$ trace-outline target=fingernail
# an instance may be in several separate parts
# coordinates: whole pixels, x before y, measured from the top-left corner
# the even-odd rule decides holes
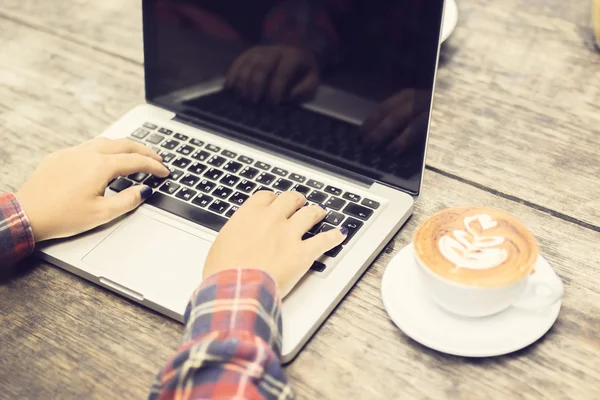
[[[343,227],[339,229],[341,230],[340,231],[344,236],[348,235],[349,232],[347,227]]]
[[[148,186],[144,186],[141,190],[140,194],[143,201],[147,199],[153,194],[153,190],[149,187]]]
[[[320,207],[324,210],[326,210],[326,206],[323,204],[319,204]]]

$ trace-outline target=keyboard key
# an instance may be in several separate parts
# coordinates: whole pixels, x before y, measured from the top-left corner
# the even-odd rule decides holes
[[[220,153],[223,155],[230,158],[234,158],[238,155],[237,154],[228,150],[224,150]]]
[[[313,188],[321,190],[324,186],[324,184],[315,180],[311,179],[309,179],[307,183],[307,185]]]
[[[205,194],[200,194],[193,200],[193,204],[195,204],[201,207],[205,207],[209,205],[212,201],[213,199],[212,197]]]
[[[235,161],[229,161],[223,168],[224,170],[232,173],[236,173],[241,169],[243,165],[242,164]]]
[[[228,186],[234,186],[240,179],[240,178],[234,175],[228,173],[220,180],[220,184],[221,183]]]
[[[360,203],[363,205],[367,206],[371,208],[376,209],[380,206],[380,203],[377,202],[369,199],[367,198],[366,198]]]
[[[173,132],[174,131],[163,128],[160,128],[158,132],[166,135],[171,135]]]
[[[360,201],[361,197],[361,196],[348,192],[346,192],[342,197],[353,202],[357,202]]]
[[[223,174],[223,172],[215,168],[211,168],[203,175],[206,177],[212,180],[218,180]]]
[[[275,183],[273,186],[274,189],[282,191],[286,191],[287,190],[291,187],[293,183],[290,181],[283,178],[279,178]]]
[[[179,200],[166,196],[158,192],[152,195],[146,202],[146,203],[198,224],[212,230],[217,232],[224,226],[227,221],[227,219],[220,216]]]
[[[295,173],[291,173],[293,174],[290,174],[289,179],[290,179],[297,182],[302,183],[306,180],[306,177],[300,175]]]
[[[180,143],[179,142],[175,140],[169,139],[162,144],[162,147],[167,149],[169,150],[173,150],[178,147]]]
[[[209,193],[211,191],[217,186],[216,183],[210,181],[204,178],[196,188],[205,193]]]
[[[220,147],[210,144],[208,144],[204,147],[208,150],[214,152],[218,152],[220,151]]]
[[[156,134],[153,134],[145,140],[148,142],[152,144],[159,144],[163,139],[164,141],[164,136],[154,133]]]
[[[333,227],[333,226],[325,224],[321,224],[323,225],[319,228],[318,233],[323,233],[329,231],[336,228]]]
[[[334,211],[330,211],[325,218],[325,222],[326,222],[332,225],[337,226],[342,222],[345,217],[343,214]]]
[[[230,206],[227,202],[220,200],[217,199],[210,205],[209,210],[210,210],[218,214],[221,214],[227,210]]]
[[[315,234],[309,233],[311,232],[307,232],[302,236],[301,240],[307,240],[315,236],[313,235]]]
[[[205,171],[207,167],[204,165],[198,162],[195,162],[191,164],[191,165],[188,169],[188,171],[192,173],[197,175],[201,175],[203,171]]]
[[[339,196],[342,194],[342,190],[338,188],[332,186],[328,186],[325,188],[325,192],[331,194],[338,196]]]
[[[171,166],[171,167],[167,168],[171,171],[171,173],[168,178],[174,181],[178,180],[183,174],[183,171],[177,169]]]
[[[157,125],[147,122],[143,124],[144,127],[151,130],[155,130],[157,127]]]
[[[340,210],[346,203],[345,201],[338,198],[332,196],[326,203],[325,206],[332,209],[336,210]]]
[[[341,245],[339,245],[330,250],[325,253],[326,256],[334,258],[335,257],[340,253],[343,248],[343,246]]]
[[[250,197],[240,192],[236,192],[229,200],[231,202],[235,204],[241,205]]]
[[[292,188],[292,191],[295,191],[301,193],[306,196],[310,191],[310,189],[309,187],[298,184]]]
[[[164,163],[170,163],[176,156],[175,154],[164,151],[160,153],[160,155],[162,158]]]
[[[249,193],[256,187],[256,184],[252,182],[245,179],[244,179],[237,185],[236,189],[237,189],[244,192]]]
[[[184,157],[179,157],[174,161],[173,160],[172,165],[178,168],[186,169],[191,163],[191,160],[188,159]]]
[[[238,206],[232,206],[227,212],[225,216],[228,218],[231,218],[233,215],[239,208]]]
[[[212,156],[207,162],[209,164],[216,167],[219,167],[224,164],[227,160],[224,158],[217,155]]]
[[[204,145],[204,142],[200,140],[196,139],[192,139],[188,142],[193,145],[199,147]]]
[[[174,136],[175,139],[183,141],[188,141],[189,139],[189,137],[180,133],[176,133]]]
[[[159,178],[154,176],[150,176],[144,183],[144,185],[146,185],[153,189],[155,189],[159,187],[166,179],[167,178]]]
[[[275,176],[266,172],[264,172],[260,174],[256,179],[257,182],[266,185],[270,185],[275,180]]]
[[[366,220],[373,214],[373,210],[353,203],[349,203],[344,209],[343,212],[348,215],[359,218],[359,219]]]
[[[184,155],[189,155],[194,151],[194,147],[193,147],[189,145],[183,145],[177,149],[177,152]]]
[[[113,182],[109,187],[112,190],[116,192],[120,192],[128,188],[134,184],[130,181],[124,178],[119,178]]]
[[[288,173],[288,171],[278,167],[274,167],[272,170],[273,173],[280,176],[284,176],[285,177]]]
[[[178,191],[180,187],[181,186],[171,181],[167,181],[161,186],[159,190],[165,193],[173,195],[174,194]]]
[[[274,192],[274,190],[266,186],[260,185],[262,186],[258,187],[254,193],[258,192],[259,191],[264,190]]]
[[[329,196],[324,193],[320,192],[316,190],[314,190],[307,198],[307,200],[318,204],[323,204],[324,202],[328,197]]]
[[[160,148],[153,146],[146,145],[155,153],[160,154],[161,151]]]
[[[251,158],[246,156],[240,155],[238,158],[238,160],[246,164],[252,164],[254,160]]]
[[[234,192],[233,191],[233,190],[224,186],[220,185],[213,191],[212,195],[218,198],[225,199]]]
[[[240,175],[245,178],[249,179],[253,179],[259,172],[257,169],[250,167],[246,167],[241,171]]]
[[[326,265],[318,261],[314,261],[310,269],[317,272],[321,272],[325,271],[326,267]]]
[[[192,187],[194,187],[200,180],[200,178],[194,175],[190,174],[186,174],[182,179],[181,177],[180,183],[187,186]]]
[[[348,243],[358,230],[363,226],[363,222],[360,221],[349,217],[343,222],[342,227],[346,227],[348,229],[348,233],[346,238],[343,243],[344,245]]]
[[[202,150],[198,150],[197,152],[192,155],[192,158],[199,161],[204,161],[206,160],[210,157],[210,153],[207,152]]]
[[[176,197],[181,199],[185,201],[189,201],[195,196],[197,192],[191,189],[183,187],[176,195]]]
[[[137,172],[139,173],[135,173],[128,176],[128,178],[138,183],[142,182],[145,179],[149,176],[149,174],[141,172]]]
[[[265,170],[269,170],[271,166],[270,165],[260,161],[257,161],[255,164],[255,166],[261,169]]]
[[[150,132],[147,130],[140,128],[138,129],[132,133],[132,136],[139,139],[143,139],[147,136],[148,136]]]

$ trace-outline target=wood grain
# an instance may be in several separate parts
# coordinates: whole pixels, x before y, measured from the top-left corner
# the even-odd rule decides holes
[[[499,186],[478,188],[429,170],[425,178],[424,194],[419,200],[413,217],[353,289],[287,370],[299,398],[353,399],[442,398],[481,399],[596,398],[600,396],[600,317],[600,254],[597,250],[600,233],[490,192]],[[389,260],[408,242],[418,223],[438,209],[461,204],[480,204],[503,208],[524,220],[538,237],[544,254],[564,280],[566,292],[559,320],[542,341],[516,354],[492,359],[476,360],[447,356],[424,348],[402,334],[387,317],[380,299],[380,279]],[[97,398],[145,398],[153,376],[178,346],[182,329],[181,325],[54,267],[36,261],[20,276],[0,285],[0,398]],[[58,22],[68,18],[56,18],[50,23],[51,7],[42,2],[22,1],[24,11],[38,20],[6,18],[6,12],[17,8],[17,2],[4,0],[0,6],[0,142],[0,191],[18,189],[44,154],[94,136],[143,98],[141,66],[99,50],[97,41],[112,31],[99,31],[84,41],[85,33],[94,34],[94,24],[110,14],[116,27],[126,26],[124,16],[132,3],[109,0],[101,2],[78,1],[71,6],[71,20],[88,13],[87,21],[69,22],[72,33]],[[557,192],[554,198],[534,197],[540,205],[575,216],[586,197],[569,198]],[[445,112],[436,113],[436,124],[467,124],[472,116]],[[524,139],[507,131],[499,147],[513,146],[525,156]],[[482,2],[464,2],[465,17],[485,15]],[[504,19],[505,8],[517,2],[511,1],[496,3],[488,18]],[[519,180],[521,186],[543,187],[525,171]],[[105,37],[115,54],[131,44]],[[564,109],[554,109],[549,118],[574,118]],[[594,170],[593,159],[579,158],[583,169]],[[528,35],[535,18],[524,21],[523,36]],[[551,139],[566,143],[565,132],[557,131]],[[597,177],[586,176],[596,188],[582,196],[592,195],[599,185]],[[484,184],[468,175],[468,168],[456,172],[461,177]],[[564,19],[572,18],[575,12],[562,5]],[[471,78],[474,82],[485,78],[485,67]],[[555,153],[543,147],[540,163]],[[507,159],[503,169],[509,171],[518,161]],[[483,34],[493,27],[494,21],[480,25]],[[500,109],[499,119],[515,113]],[[475,44],[468,57],[477,58]],[[518,184],[510,194],[520,194]],[[452,87],[452,91],[462,92],[467,89]],[[452,39],[460,40],[460,29]],[[469,93],[475,103],[475,90]],[[551,12],[542,7],[538,13]],[[60,35],[51,30],[64,29]]]
[[[529,0],[459,0],[459,24],[448,42],[443,46],[432,123],[428,162],[431,167],[492,189],[506,197],[516,197],[534,206],[549,209],[600,229],[600,139],[600,56],[594,47],[591,26],[591,1]],[[112,54],[138,65],[143,62],[140,0],[105,0],[101,2],[82,0],[70,3],[69,18],[63,18],[52,1],[26,0],[4,0],[0,13],[33,27]]]

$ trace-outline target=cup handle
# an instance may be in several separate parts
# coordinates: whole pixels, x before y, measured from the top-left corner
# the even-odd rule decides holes
[[[513,305],[519,308],[531,310],[546,307],[552,305],[562,298],[564,291],[563,283],[557,274],[550,268],[550,274],[543,275],[539,273],[531,275],[528,279],[526,288],[520,299]],[[539,289],[547,293],[545,294],[538,294]]]

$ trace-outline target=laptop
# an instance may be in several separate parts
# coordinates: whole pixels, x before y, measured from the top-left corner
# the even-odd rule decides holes
[[[203,262],[219,230],[251,194],[259,190],[298,191],[306,196],[308,204],[325,204],[329,214],[306,234],[306,238],[327,230],[345,227],[350,231],[345,242],[318,258],[299,284],[283,301],[283,362],[290,362],[410,216],[414,200],[420,195],[439,49],[443,0],[432,0],[425,7],[420,1],[324,2],[273,1],[143,0],[146,103],[131,110],[100,135],[111,139],[126,138],[145,144],[161,155],[172,174],[164,180],[141,173],[115,179],[105,193],[108,197],[132,185],[146,184],[155,192],[137,211],[77,237],[40,244],[38,254],[41,258],[180,322],[191,294],[202,281]]]

